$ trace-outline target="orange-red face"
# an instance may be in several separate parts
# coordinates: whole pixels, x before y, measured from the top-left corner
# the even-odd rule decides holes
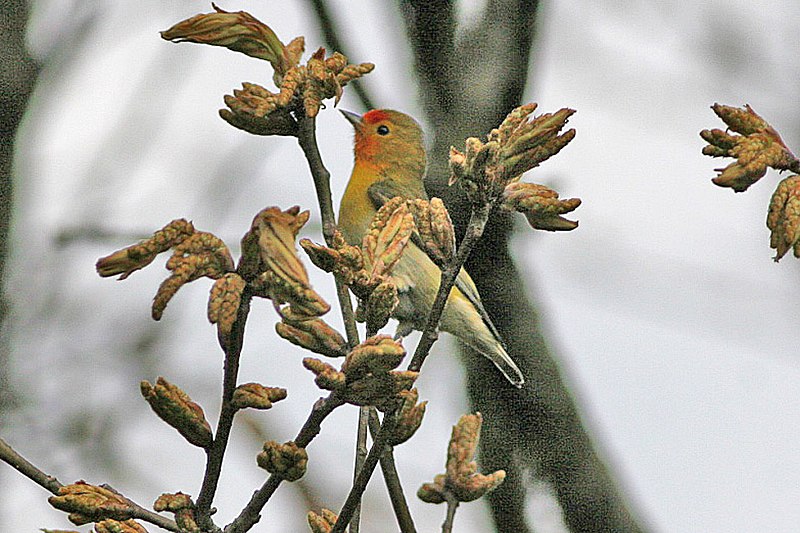
[[[396,111],[380,109],[368,111],[357,121],[349,117],[355,128],[355,154],[357,159],[366,162],[371,162],[378,165],[391,164],[391,161],[406,154],[415,157],[424,157],[424,150],[422,140],[422,132],[418,124],[409,116]]]

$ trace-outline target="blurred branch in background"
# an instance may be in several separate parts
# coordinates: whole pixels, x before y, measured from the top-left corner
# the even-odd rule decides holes
[[[467,366],[468,388],[474,410],[483,413],[487,420],[481,445],[481,461],[486,470],[506,469],[508,476],[504,484],[488,496],[498,531],[532,532],[525,519],[527,489],[524,476],[534,472],[552,484],[569,528],[574,531],[642,531],[583,427],[577,407],[561,377],[558,364],[547,347],[539,329],[535,306],[519,288],[526,285],[513,263],[508,245],[511,231],[511,218],[496,216],[488,226],[485,237],[466,265],[514,360],[519,362],[531,384],[521,391],[511,389],[486,359],[462,346]],[[443,197],[458,228],[463,232],[469,210],[467,200],[459,188],[447,186],[449,175],[446,156],[451,145],[460,146],[466,137],[488,133],[513,108],[520,104],[529,75],[530,54],[535,34],[538,3],[521,0],[489,0],[481,16],[470,27],[458,28],[454,4],[448,0],[425,1],[399,0],[415,60],[425,112],[431,126],[432,147],[426,186],[431,196]],[[311,0],[329,46],[344,52],[330,15],[319,0]],[[360,95],[366,109],[374,98]]]
[[[492,222],[467,266],[498,329],[508,345],[508,352],[520,365],[530,384],[520,391],[508,387],[485,359],[462,346],[467,366],[468,388],[474,409],[484,414],[486,421],[480,459],[486,470],[505,469],[509,475],[500,489],[488,495],[498,531],[532,531],[525,521],[526,493],[525,474],[534,473],[551,483],[561,506],[567,526],[573,531],[607,531],[630,532],[642,530],[595,450],[580,419],[579,412],[561,376],[558,365],[543,339],[534,305],[520,289],[526,285],[513,263],[509,246],[511,223],[508,217]],[[457,188],[447,188],[449,173],[444,156],[451,145],[460,146],[466,136],[486,133],[520,102],[529,74],[530,53],[535,34],[538,3],[521,0],[489,0],[477,20],[466,28],[457,28],[453,2],[443,0],[428,2],[400,0],[400,4],[415,59],[423,105],[433,129],[433,147],[429,165],[427,186],[432,196],[443,197],[456,224],[463,229],[464,220],[457,215],[469,212],[466,199]]]
[[[25,46],[25,28],[28,12],[26,0],[4,0],[0,9],[0,413],[7,411],[12,401],[10,384],[8,380],[8,303],[4,293],[8,238],[13,199],[13,187],[12,170],[15,137],[38,73],[39,67],[27,53]]]

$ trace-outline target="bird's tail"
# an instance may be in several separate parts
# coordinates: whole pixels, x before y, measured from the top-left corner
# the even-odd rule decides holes
[[[479,339],[475,346],[468,342],[472,347],[488,358],[515,387],[521,388],[525,382],[522,373],[500,342],[496,338],[492,338],[493,342],[485,343],[483,339]]]

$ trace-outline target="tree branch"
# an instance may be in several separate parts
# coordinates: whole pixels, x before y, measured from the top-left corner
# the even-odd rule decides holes
[[[8,444],[4,440],[0,438],[0,459],[14,468],[23,475],[33,481],[53,494],[58,495],[60,489],[63,485],[54,477],[47,474],[28,461],[17,452]]]
[[[14,468],[23,475],[55,495],[60,495],[59,489],[64,486],[56,478],[45,473],[23,457],[1,438],[0,440],[0,459]],[[146,509],[127,498],[124,499],[130,504],[131,518],[137,519],[148,522],[169,531],[180,533],[180,529],[175,521]],[[117,492],[106,484],[101,486]]]
[[[552,482],[571,530],[641,531],[584,430],[576,406],[560,374],[559,367],[541,335],[534,306],[520,289],[527,284],[513,264],[508,244],[511,228],[511,217],[497,212],[485,229],[485,236],[466,264],[486,308],[505,341],[509,353],[532,385],[517,391],[509,387],[488,360],[461,344],[467,367],[468,390],[474,410],[484,413],[485,420],[480,447],[480,459],[485,469],[506,469],[508,480],[488,496],[498,531],[531,532],[525,520],[525,488],[520,479],[529,468]],[[445,156],[451,145],[460,146],[468,136],[494,128],[512,108],[519,105],[528,76],[531,44],[535,35],[538,2],[519,0],[489,0],[479,22],[464,31],[453,46],[441,46],[425,35],[443,31],[452,36],[452,8],[448,2],[438,2],[439,13],[409,11],[405,7],[418,3],[411,0],[398,0],[406,15],[406,25],[421,82],[424,109],[433,127],[433,147],[425,185],[430,195],[443,198],[458,230],[467,226],[468,201],[458,189],[447,186],[449,171]],[[455,107],[443,106],[434,93],[447,85],[456,95]],[[457,65],[457,69],[433,68],[432,64]]]
[[[381,456],[380,463],[384,479],[401,533],[416,533],[416,529],[411,515],[408,506],[395,464],[392,446],[387,446],[386,452]],[[376,409],[373,406],[370,410],[369,428],[373,439],[376,438],[380,430],[381,426]]]
[[[214,524],[211,518],[211,507],[218,485],[222,466],[236,409],[232,404],[233,393],[237,385],[239,362],[243,344],[245,327],[250,308],[252,293],[250,288],[246,287],[241,297],[236,319],[232,327],[231,332],[225,341],[225,358],[221,410],[213,443],[207,453],[206,467],[203,482],[196,503],[196,519],[201,528],[205,531],[219,531],[218,527]]]
[[[332,246],[334,233],[336,225],[330,186],[330,174],[322,160],[316,139],[316,132],[315,119],[303,116],[298,121],[298,142],[304,154],[313,178],[319,205],[324,239],[328,246]],[[355,317],[348,289],[337,276],[335,280],[338,298],[343,316],[348,343],[351,348],[358,344],[359,340]]]
[[[367,485],[380,458],[386,450],[388,441],[396,426],[397,422],[396,410],[386,414],[382,426],[356,479],[339,513],[337,520],[330,533],[342,533],[349,523],[360,502]]]
[[[448,297],[456,279],[462,267],[483,233],[493,206],[490,204],[474,207],[471,213],[470,220],[466,233],[458,248],[456,256],[446,268],[442,270],[440,285],[425,326],[411,362],[408,366],[408,370],[419,372],[433,344],[438,339],[438,325]]]
[[[224,533],[243,533],[251,529],[260,519],[260,512],[269,500],[283,480],[281,476],[272,473],[259,490],[255,492],[248,503],[234,520],[224,528]],[[306,448],[310,443],[320,432],[322,423],[327,416],[344,403],[338,396],[332,393],[326,398],[321,398],[315,403],[309,416],[294,440],[295,444],[301,448]]]
[[[456,511],[459,505],[459,501],[451,494],[449,492],[445,492],[447,509],[446,517],[444,522],[442,526],[442,533],[452,533],[454,524],[454,520]]]

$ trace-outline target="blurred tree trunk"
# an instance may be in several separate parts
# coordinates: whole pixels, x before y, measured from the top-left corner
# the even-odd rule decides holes
[[[4,293],[5,287],[5,270],[7,255],[9,230],[13,200],[13,188],[12,171],[15,135],[24,112],[38,72],[37,64],[27,55],[24,36],[27,19],[27,2],[23,0],[3,0],[0,10],[0,413],[7,410],[12,399],[8,379],[9,348],[8,343],[8,303]]]
[[[486,359],[462,347],[468,370],[468,388],[473,408],[484,414],[481,448],[481,462],[485,470],[506,469],[508,476],[505,483],[490,496],[490,504],[498,531],[519,533],[532,531],[525,521],[526,476],[537,475],[552,484],[571,532],[642,532],[584,429],[577,408],[560,375],[560,371],[541,334],[534,305],[525,295],[524,283],[511,258],[508,246],[512,220],[507,216],[498,216],[488,228],[480,247],[466,265],[478,287],[484,303],[507,344],[509,352],[521,368],[529,383],[520,391],[513,389]],[[443,197],[456,224],[463,228],[469,205],[458,189],[446,187],[449,173],[445,156],[451,144],[462,149],[465,137],[483,135],[499,124],[509,111],[520,104],[528,76],[538,3],[524,0],[488,0],[480,19],[467,28],[456,28],[454,1],[445,0],[400,0],[400,4],[415,57],[424,107],[433,129],[433,147],[426,185],[432,196]]]

